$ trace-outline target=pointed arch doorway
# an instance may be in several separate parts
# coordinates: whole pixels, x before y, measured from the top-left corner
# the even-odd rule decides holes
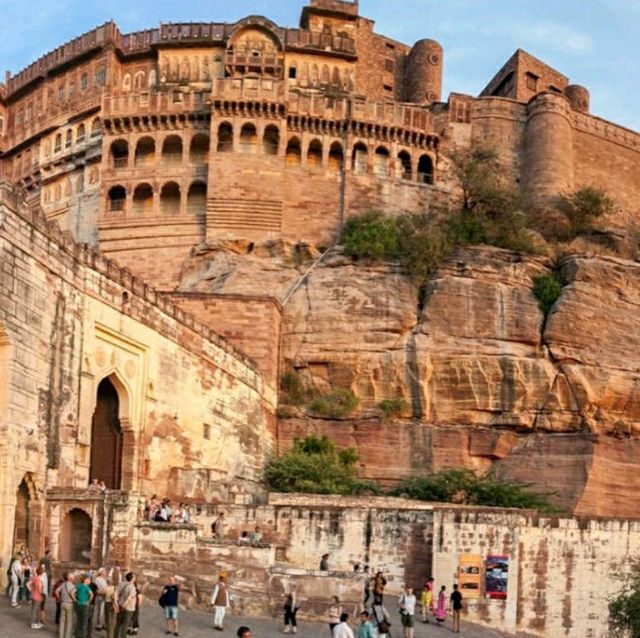
[[[117,490],[121,489],[122,475],[123,435],[120,419],[120,401],[118,393],[112,381],[107,377],[100,382],[97,389],[96,406],[93,416],[92,427],[90,464],[90,481],[96,480],[104,482],[107,488]]]

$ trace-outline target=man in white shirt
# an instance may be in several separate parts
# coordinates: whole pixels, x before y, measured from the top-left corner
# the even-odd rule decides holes
[[[100,630],[105,629],[105,602],[102,593],[107,586],[108,582],[106,577],[107,571],[103,566],[98,571],[95,581],[97,592],[95,599],[95,615],[96,620],[95,629]]]
[[[416,603],[416,598],[411,587],[406,587],[404,593],[400,596],[399,601],[401,621],[403,628],[404,638],[413,638],[414,634],[414,619]]]
[[[340,622],[333,628],[332,633],[332,638],[354,638],[354,634],[351,628],[348,623],[349,615],[348,613],[342,613],[340,616]]]
[[[231,596],[226,585],[227,576],[224,572],[219,575],[219,581],[216,585],[212,594],[211,600],[211,604],[214,608],[214,629],[221,631],[223,630],[223,625],[226,609],[231,605]]]
[[[18,607],[18,597],[20,586],[20,581],[22,577],[23,571],[21,560],[16,556],[13,561],[10,568],[11,598],[11,603],[12,607]]]

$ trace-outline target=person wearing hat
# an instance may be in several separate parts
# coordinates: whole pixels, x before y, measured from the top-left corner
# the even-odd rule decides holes
[[[224,617],[227,609],[231,603],[231,597],[227,585],[227,573],[222,571],[219,575],[219,580],[213,591],[211,599],[211,604],[214,608],[214,629],[221,631],[223,630]]]

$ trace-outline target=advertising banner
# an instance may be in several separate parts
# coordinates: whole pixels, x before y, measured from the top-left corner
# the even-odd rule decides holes
[[[485,577],[485,591],[487,598],[505,600],[507,597],[508,573],[508,568],[509,560],[508,556],[493,555],[489,555],[486,560]]]
[[[461,554],[459,557],[458,572],[458,584],[464,598],[477,598],[480,596],[481,574],[482,559],[480,555],[476,554]]]

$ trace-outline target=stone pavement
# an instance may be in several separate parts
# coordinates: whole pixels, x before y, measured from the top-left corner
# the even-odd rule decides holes
[[[213,630],[213,615],[200,611],[186,611],[180,610],[180,637],[185,638],[235,638],[235,632],[240,625],[245,625],[251,628],[255,638],[282,638],[281,626],[275,619],[251,618],[228,615],[225,621],[225,631],[221,633]],[[57,635],[53,624],[54,614],[54,606],[50,601],[47,608],[48,627],[42,630],[30,630],[29,625],[29,607],[25,605],[17,609],[12,609],[5,597],[0,603],[0,638],[24,638],[30,635],[49,638]],[[164,636],[164,618],[161,608],[150,604],[143,607],[139,637]],[[297,635],[301,638],[329,638],[329,629],[327,625],[301,621]],[[416,638],[446,638],[455,636],[448,627],[439,627],[417,623],[415,632]],[[461,632],[458,636],[462,638],[505,638],[506,634],[464,623]],[[392,627],[392,638],[402,638],[399,622],[396,627]],[[106,638],[105,632],[93,632],[93,638]]]

